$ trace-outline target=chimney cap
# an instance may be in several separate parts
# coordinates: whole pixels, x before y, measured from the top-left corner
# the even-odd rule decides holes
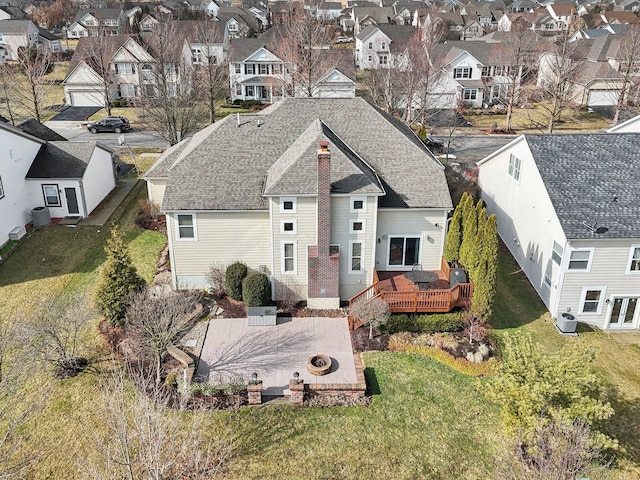
[[[327,141],[319,141],[319,144],[321,151],[328,151],[329,142]]]

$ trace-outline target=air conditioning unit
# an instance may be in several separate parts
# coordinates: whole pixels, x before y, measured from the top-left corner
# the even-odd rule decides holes
[[[566,334],[571,334],[575,333],[577,326],[577,321],[574,316],[569,313],[563,313],[557,318],[556,325],[560,332]]]

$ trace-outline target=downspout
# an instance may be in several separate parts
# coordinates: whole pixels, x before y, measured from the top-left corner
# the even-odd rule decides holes
[[[176,265],[174,256],[173,245],[173,225],[171,224],[172,218],[170,214],[166,212],[165,216],[167,228],[167,234],[171,267],[172,285],[174,290],[178,289],[177,288],[177,278]]]
[[[564,277],[567,270],[568,258],[567,254],[569,250],[570,246],[569,242],[565,240],[562,261],[560,266],[560,270],[557,285],[557,289],[554,302],[553,308],[550,310],[553,318],[557,318],[559,313],[559,305],[564,281]]]
[[[87,211],[87,205],[86,201],[84,188],[83,183],[83,179],[81,178],[79,182],[80,195],[82,204],[83,218],[89,217],[88,216],[90,212]]]

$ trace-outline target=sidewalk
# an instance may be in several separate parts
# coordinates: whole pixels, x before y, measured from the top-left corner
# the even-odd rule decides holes
[[[81,225],[94,226],[104,226],[116,209],[123,201],[135,186],[139,180],[135,178],[129,178],[121,180],[123,184],[120,188],[107,203],[103,207],[99,214],[92,218],[83,219],[80,223]]]

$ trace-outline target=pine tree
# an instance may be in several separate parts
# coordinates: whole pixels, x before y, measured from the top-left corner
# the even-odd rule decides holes
[[[468,270],[469,261],[472,261],[473,253],[477,232],[477,213],[476,213],[472,197],[469,194],[464,201],[463,211],[462,238],[459,257],[460,263]]]
[[[487,221],[486,209],[481,199],[476,203],[475,212],[477,216],[477,225],[476,236],[474,240],[466,266],[469,273],[472,279],[475,279],[482,255],[484,228]]]
[[[111,236],[107,241],[105,247],[107,259],[101,271],[100,278],[95,293],[95,301],[99,310],[113,326],[123,326],[129,302],[130,293],[141,290],[145,283],[143,279],[139,276],[136,269],[133,265],[127,249],[123,240],[123,235],[115,226],[111,231]]]
[[[462,203],[459,203],[455,210],[451,221],[449,225],[449,229],[447,233],[444,251],[443,254],[446,261],[449,262],[459,259],[460,246],[462,237],[462,209],[461,207]]]
[[[492,315],[492,311],[496,289],[497,266],[498,256],[498,246],[496,217],[493,213],[486,221],[486,225],[482,228],[481,257],[475,272],[474,287],[471,309],[474,316],[487,319]]]

